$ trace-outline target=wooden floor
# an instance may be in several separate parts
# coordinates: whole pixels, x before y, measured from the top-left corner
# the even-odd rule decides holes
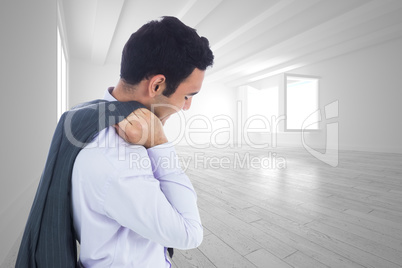
[[[339,166],[332,167],[315,158],[303,149],[278,149],[267,150],[244,148],[198,150],[185,147],[177,147],[181,162],[191,162],[186,172],[192,181],[198,195],[198,202],[204,228],[204,239],[202,245],[197,249],[185,251],[176,250],[173,260],[173,267],[187,268],[192,267],[262,267],[266,268],[299,267],[307,268],[326,267],[362,267],[385,268],[402,267],[402,154],[369,153],[345,151],[339,152]]]

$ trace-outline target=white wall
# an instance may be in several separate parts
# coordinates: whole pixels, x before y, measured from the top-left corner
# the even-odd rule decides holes
[[[346,150],[355,150],[402,153],[402,143],[399,137],[402,130],[399,117],[402,113],[402,107],[399,103],[402,98],[402,93],[399,80],[402,67],[402,54],[399,49],[402,45],[402,38],[358,51],[312,65],[291,71],[291,73],[321,77],[320,86],[320,107],[322,111],[327,104],[338,101],[339,105],[339,117],[328,121],[323,120],[323,126],[328,122],[338,122],[339,132],[339,148]],[[224,133],[216,136],[212,135],[220,128],[229,127],[223,120],[217,122],[217,116],[228,116],[233,119],[235,129],[233,134],[237,135],[238,120],[237,101],[241,100],[243,110],[245,104],[237,95],[239,90],[219,84],[206,84],[199,95],[194,97],[192,108],[181,116],[173,116],[166,124],[165,129],[170,140],[174,140],[179,144],[188,144],[201,147],[207,143],[224,143],[232,138]],[[101,98],[106,87],[116,85],[119,75],[119,66],[97,66],[78,61],[72,61],[70,72],[70,105],[96,98]],[[276,136],[276,146],[302,146],[302,135],[298,133],[288,133],[278,132]],[[314,149],[323,150],[326,145],[326,131],[325,126],[322,131],[317,133],[308,133],[304,135],[305,142]],[[252,85],[260,88],[278,83],[280,76],[276,76],[265,81],[256,82]],[[196,117],[201,119],[185,125],[183,119],[188,122]],[[204,129],[206,133],[195,133],[197,128]],[[267,135],[268,143],[272,145],[272,137]],[[233,137],[234,144],[238,142],[238,137]]]
[[[231,128],[236,129],[236,109],[237,91],[233,88],[229,88],[221,84],[213,83],[215,84],[205,84],[199,93],[193,97],[191,107],[189,110],[173,116],[165,123],[165,133],[170,141],[182,145],[189,145],[198,148],[207,148],[212,146],[220,148],[233,145],[237,141],[236,136],[229,136],[234,133],[228,129]]]
[[[400,138],[402,127],[400,116],[402,112],[402,107],[400,103],[402,99],[402,90],[400,80],[402,65],[402,54],[399,50],[402,46],[402,38],[347,54],[312,65],[290,71],[290,73],[304,75],[321,77],[319,94],[322,119],[322,131],[301,134],[300,132],[282,132],[280,126],[278,132],[274,133],[277,147],[303,147],[302,138],[308,146],[324,153],[326,145],[326,123],[338,123],[338,135],[339,149],[381,152],[402,153],[402,142]],[[261,89],[273,86],[279,86],[281,96],[283,89],[281,82],[284,78],[282,74],[249,84],[251,86]],[[329,120],[325,119],[325,106],[338,101],[338,117]],[[272,145],[272,135],[263,135],[258,133],[250,136]],[[284,115],[284,110],[280,107],[279,115]]]
[[[56,1],[52,0],[25,1],[21,0],[2,0],[0,8],[0,28],[1,38],[0,63],[2,92],[0,112],[4,120],[2,124],[1,139],[3,143],[1,151],[2,157],[0,172],[1,173],[0,188],[0,263],[4,267],[11,267],[12,259],[5,259],[13,246],[18,247],[17,240],[23,230],[38,182],[42,172],[56,122],[57,51],[56,36],[57,19],[56,14]]]
[[[69,106],[70,108],[80,103],[103,98],[104,94],[108,87],[116,85],[119,79],[120,69],[120,65],[99,65],[90,63],[76,59],[71,59],[69,63]]]
[[[402,126],[401,122],[402,108],[401,102],[402,98],[401,74],[402,66],[402,38],[395,40],[309,66],[291,71],[298,74],[321,76],[320,89],[320,99],[321,107],[334,101],[339,101],[339,143],[340,149],[402,153],[402,142],[401,138]]]

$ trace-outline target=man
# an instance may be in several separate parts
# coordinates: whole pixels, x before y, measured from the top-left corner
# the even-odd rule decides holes
[[[84,267],[147,267],[155,268],[171,266],[167,254],[167,248],[188,249],[198,247],[203,239],[203,231],[196,202],[196,194],[189,179],[178,166],[174,149],[167,140],[163,130],[163,125],[170,115],[182,109],[186,110],[190,108],[193,96],[200,91],[206,68],[213,64],[213,55],[206,38],[198,36],[195,30],[185,25],[174,17],[164,17],[160,20],[148,22],[132,35],[123,49],[121,67],[121,78],[116,86],[107,90],[104,99],[108,101],[138,101],[148,108],[138,109],[117,125],[102,130],[92,142],[82,149],[75,160],[72,177],[72,201],[74,228],[80,244],[80,264]]]

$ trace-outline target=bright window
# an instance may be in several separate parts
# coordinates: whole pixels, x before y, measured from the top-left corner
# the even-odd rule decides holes
[[[60,120],[59,119],[63,113],[67,110],[67,64],[65,51],[63,45],[62,40],[59,29],[57,29],[57,120]]]
[[[285,111],[286,115],[285,126],[286,131],[313,130],[319,130],[319,113],[315,112],[319,109],[318,97],[319,89],[319,82],[318,78],[305,77],[294,75],[285,75]]]

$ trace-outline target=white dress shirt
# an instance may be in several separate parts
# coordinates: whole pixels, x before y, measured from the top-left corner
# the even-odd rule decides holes
[[[203,239],[203,230],[196,202],[196,194],[190,181],[178,164],[176,153],[172,145],[167,143],[146,149],[142,146],[128,144],[118,135],[113,127],[108,127],[100,132],[93,141],[80,151],[75,161],[72,177],[72,201],[74,228],[80,243],[80,262],[85,267],[126,267],[155,268],[170,267],[166,248],[188,249],[198,247]],[[116,100],[107,90],[104,99],[110,101]]]

